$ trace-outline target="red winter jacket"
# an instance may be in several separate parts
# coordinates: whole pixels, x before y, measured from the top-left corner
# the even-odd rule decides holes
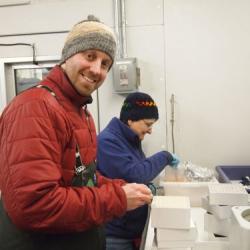
[[[86,115],[82,107],[87,104],[90,98],[84,98],[77,93],[70,83],[60,67],[56,65],[41,84],[46,85],[57,95],[55,99],[48,90],[41,88],[33,88],[22,93],[16,97],[4,111],[1,118],[0,129],[0,187],[5,208],[10,218],[17,227],[27,230],[59,233],[80,232],[101,224],[115,217],[123,215],[126,211],[126,199],[125,194],[121,186],[124,182],[120,180],[112,181],[97,174],[98,187],[74,187],[70,185],[74,173],[76,141],[79,146],[82,159],[85,165],[96,159],[96,135],[92,116]]]

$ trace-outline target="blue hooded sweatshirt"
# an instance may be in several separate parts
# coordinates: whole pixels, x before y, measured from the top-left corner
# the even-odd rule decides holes
[[[129,183],[138,183],[149,184],[173,159],[172,155],[166,151],[161,151],[151,156],[146,158],[142,150],[139,138],[128,126],[115,117],[114,117],[103,131],[99,134],[98,139],[97,168],[104,176],[114,179],[115,178],[123,179]],[[140,238],[146,222],[148,206],[146,205],[128,212],[122,218],[117,218],[106,224],[106,236],[129,239]]]

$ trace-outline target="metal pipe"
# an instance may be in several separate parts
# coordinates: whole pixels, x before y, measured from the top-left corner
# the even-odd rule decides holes
[[[120,13],[119,1],[118,0],[114,0],[114,11],[115,27],[115,32],[117,39],[117,58],[120,58],[121,57],[120,40],[120,31],[119,27],[120,25],[119,21]]]
[[[118,58],[123,58],[127,57],[126,37],[126,24],[125,5],[125,1],[123,0],[114,0],[115,12],[114,10],[115,24],[115,32],[117,36],[117,54]]]
[[[174,107],[175,101],[175,97],[173,93],[171,96],[170,102],[171,104],[171,120],[170,118],[171,126],[171,130],[172,146],[172,152],[175,153],[175,146],[174,131],[174,127],[175,119],[174,115],[175,115]]]
[[[125,0],[121,0],[121,33],[122,43],[121,41],[122,45],[122,58],[126,58],[127,57],[127,53],[126,38],[126,19],[125,4]]]

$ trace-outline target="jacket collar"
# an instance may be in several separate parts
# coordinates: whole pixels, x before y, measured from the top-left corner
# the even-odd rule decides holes
[[[112,132],[118,134],[118,135],[126,138],[132,145],[136,145],[137,147],[141,147],[141,142],[137,134],[132,130],[124,123],[119,119],[115,117],[114,116],[108,125],[108,128],[110,128]]]
[[[54,83],[54,84],[58,85],[57,86],[63,94],[65,96],[73,103],[78,107],[83,106],[87,104],[92,103],[93,100],[91,96],[83,96],[79,94],[73,86],[66,74],[64,72],[62,68],[58,65],[56,65],[49,73],[46,78]],[[45,78],[45,83],[46,81],[46,79]]]

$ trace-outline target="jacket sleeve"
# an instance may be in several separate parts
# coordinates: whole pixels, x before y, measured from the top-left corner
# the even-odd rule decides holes
[[[99,186],[103,186],[101,185],[106,184],[111,182],[112,183],[116,183],[118,185],[122,186],[126,184],[126,181],[125,181],[121,179],[113,179],[107,178],[102,175],[97,171],[98,185]]]
[[[69,132],[65,120],[59,110],[56,111],[43,101],[36,100],[20,105],[6,115],[4,119],[4,132],[1,138],[0,161],[0,165],[1,185],[4,205],[7,212],[14,224],[18,227],[26,230],[41,231],[52,233],[78,232],[83,231],[101,224],[116,217],[121,216],[126,212],[126,198],[120,182],[114,181],[103,181],[103,184],[98,187],[66,187],[62,185],[62,171],[60,163],[63,152],[62,142]]]
[[[142,157],[139,159],[135,157],[133,151],[136,149],[129,148],[122,142],[113,137],[109,136],[102,136],[98,135],[98,152],[97,156],[98,168],[101,173],[105,176],[112,178],[119,178],[123,179],[128,182],[132,182],[148,184],[151,181],[173,160],[172,156],[169,152],[165,151],[161,151],[147,158]]]

